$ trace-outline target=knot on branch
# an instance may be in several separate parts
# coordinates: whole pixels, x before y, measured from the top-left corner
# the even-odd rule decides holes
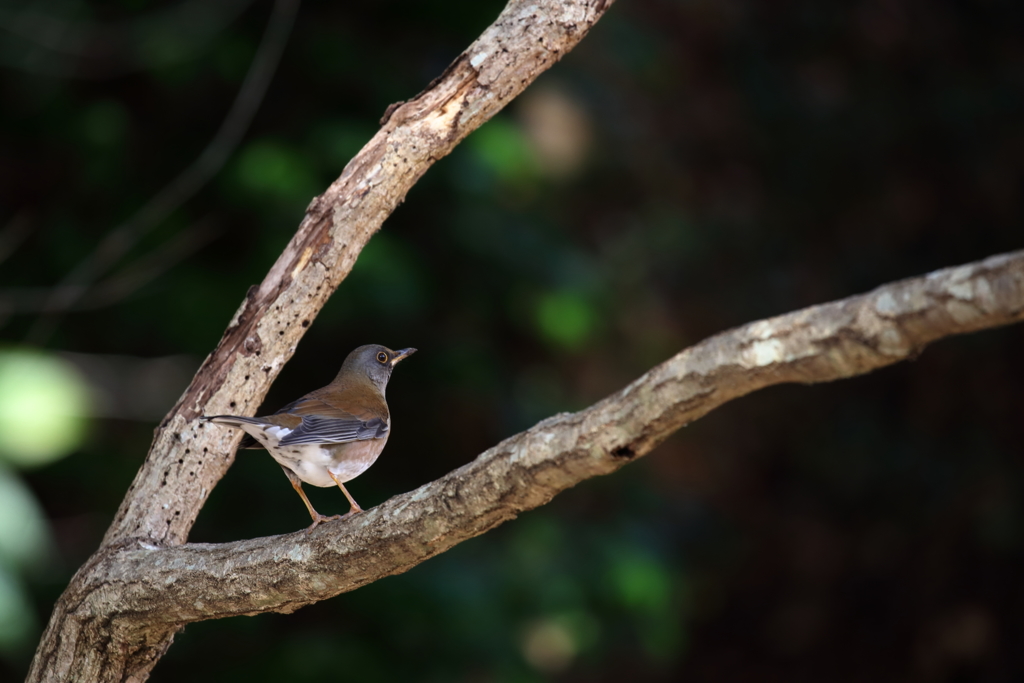
[[[611,453],[612,457],[622,459],[632,459],[636,457],[638,453],[629,445],[622,445],[612,450]]]

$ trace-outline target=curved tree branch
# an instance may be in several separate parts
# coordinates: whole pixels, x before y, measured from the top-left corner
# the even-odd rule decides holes
[[[312,202],[296,234],[261,285],[250,290],[221,341],[159,429],[150,452],[97,553],[77,573],[57,605],[30,671],[29,680],[143,681],[184,623],[230,615],[292,610],[408,568],[548,500],[586,478],[613,471],[655,447],[673,431],[731,399],[775,383],[826,381],[862,373],[912,356],[937,338],[1015,322],[1024,318],[1024,251],[886,286],[871,293],[755,323],[718,335],[658,366],[626,388],[583,412],[555,416],[485,452],[471,463],[438,480],[347,521],[320,527],[312,535],[296,534],[218,545],[186,545],[185,538],[206,498],[232,462],[239,435],[202,426],[196,417],[208,412],[252,413],[318,311],[352,266],[359,251],[423,173],[579,41],[610,4],[604,0],[513,0],[490,28],[421,95],[389,109],[381,129],[324,194]]]
[[[654,448],[673,432],[733,399],[774,384],[825,382],[861,374],[913,357],[938,338],[1024,321],[1024,250],[882,286],[870,293],[747,324],[703,341],[647,372],[627,387],[579,413],[556,415],[502,442],[450,474],[348,520],[321,525],[311,535],[304,532],[223,544],[188,544],[167,549],[130,540],[84,572],[76,583],[77,612],[122,616],[134,640],[160,638],[190,622],[227,616],[290,611],[403,571],[550,500],[554,495],[588,478],[612,472]]]
[[[231,465],[240,435],[201,427],[197,417],[205,413],[252,414],[261,403],[268,388],[327,299],[351,269],[360,250],[430,166],[451,151],[458,142],[504,107],[539,75],[572,49],[611,5],[611,0],[511,0],[495,22],[422,93],[412,100],[390,106],[380,129],[323,195],[313,199],[297,231],[260,286],[251,288],[215,349],[157,431],[147,459],[134,480],[97,553],[79,570],[56,605],[32,664],[28,680],[143,680],[170,644],[174,629],[139,631],[137,619],[120,611],[93,611],[91,576],[111,568],[122,549],[146,545],[173,546],[183,543],[209,493]],[[127,598],[103,588],[111,607]]]
[[[73,596],[76,616],[102,614],[120,627],[120,636],[134,642],[161,641],[185,624],[206,619],[273,611],[285,613],[400,572],[542,504],[585,479],[614,471],[654,448],[673,432],[735,398],[774,384],[825,382],[861,374],[916,356],[930,343],[941,338],[1024,320],[1024,255],[1021,251],[879,287],[873,292],[751,323],[705,340],[656,367],[625,388],[578,413],[556,415],[486,451],[470,463],[421,488],[393,498],[357,517],[286,535],[220,544],[191,544],[163,548],[134,539],[107,549],[77,576]]]

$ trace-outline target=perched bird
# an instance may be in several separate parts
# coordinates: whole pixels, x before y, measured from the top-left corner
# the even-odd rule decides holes
[[[379,345],[365,345],[354,350],[346,358],[336,378],[330,384],[287,405],[272,415],[257,417],[223,415],[204,417],[207,421],[243,430],[249,435],[240,444],[240,448],[263,446],[282,467],[290,482],[305,504],[313,520],[308,530],[312,531],[320,522],[348,517],[362,511],[343,484],[361,474],[375,462],[385,445],[390,432],[390,417],[384,391],[396,364],[416,351],[413,347],[395,351]],[[327,517],[316,512],[302,489],[302,482],[321,487],[338,486],[351,504],[351,510],[343,516]]]

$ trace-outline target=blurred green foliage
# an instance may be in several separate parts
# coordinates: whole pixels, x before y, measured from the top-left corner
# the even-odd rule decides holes
[[[83,138],[89,143],[100,149],[124,143],[128,130],[129,121],[127,112],[119,103],[112,101],[100,101],[87,107],[82,116],[81,123],[81,130]]]
[[[250,142],[240,152],[233,172],[234,180],[244,194],[239,203],[250,205],[266,202],[270,206],[281,204],[293,205],[307,204],[318,188],[315,176],[307,160],[302,154],[286,145],[268,140]]]
[[[560,291],[543,295],[537,305],[537,324],[542,337],[556,345],[575,350],[583,346],[594,331],[599,318],[595,309],[582,295],[569,291]]]
[[[502,117],[498,117],[489,122],[472,135],[467,142],[468,147],[476,154],[481,164],[500,180],[509,183],[525,182],[538,175],[537,163],[528,141],[518,126]]]
[[[267,411],[329,381],[349,349],[370,342],[421,349],[388,388],[395,429],[382,460],[350,486],[369,505],[438,477],[540,418],[593,403],[690,343],[745,322],[865,291],[882,283],[1022,247],[1024,167],[1024,14],[1018,2],[786,1],[623,0],[547,75],[427,173],[368,246],[268,395]],[[407,572],[292,614],[230,619],[188,626],[154,672],[154,680],[692,681],[1017,680],[1022,674],[1019,576],[1024,566],[1021,445],[1024,441],[1024,332],[1018,327],[942,342],[910,364],[827,386],[775,388],[727,405],[612,477],[586,483],[548,505]],[[259,282],[299,223],[303,210],[375,131],[387,104],[415,96],[493,20],[504,3],[395,0],[375,3],[304,2],[278,73],[245,139],[215,179],[131,250],[112,273],[124,273],[193,228],[220,236],[110,305],[69,310],[33,358],[57,351],[156,357],[189,353],[197,362],[213,348],[249,286]],[[221,124],[260,43],[271,3],[260,0],[203,40],[167,29],[137,54],[85,52],[64,76],[42,68],[55,62],[40,36],[0,37],[0,245],[13,244],[19,219],[30,229],[0,267],[0,335],[22,345],[38,321],[25,288],[50,287],[200,154]],[[95,549],[150,444],[154,424],[111,416],[91,419],[68,457],[0,478],[0,680],[23,675],[34,638],[71,574]],[[191,539],[214,542],[293,531],[309,520],[278,468],[260,452],[246,452],[212,492]],[[47,5],[75,26],[120,26],[176,4],[134,0],[124,3]],[[54,382],[34,380],[14,391],[18,411]],[[345,508],[336,491],[315,490],[310,499],[326,514]],[[0,435],[62,412],[48,401]]]

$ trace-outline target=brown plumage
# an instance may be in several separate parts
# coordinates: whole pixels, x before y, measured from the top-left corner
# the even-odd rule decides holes
[[[239,447],[263,446],[280,465],[305,504],[313,520],[309,532],[321,522],[344,517],[326,517],[315,511],[301,488],[303,482],[316,486],[339,486],[352,506],[346,517],[362,511],[343,484],[359,475],[373,464],[384,447],[390,432],[390,416],[385,397],[385,389],[395,364],[417,351],[411,348],[394,351],[379,345],[367,345],[355,349],[346,359],[336,378],[330,384],[287,405],[272,415],[257,417],[222,415],[203,418],[208,421],[244,430],[248,434]]]

